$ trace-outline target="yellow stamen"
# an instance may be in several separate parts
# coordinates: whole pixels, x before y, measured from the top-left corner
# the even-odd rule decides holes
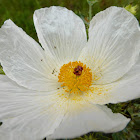
[[[65,64],[61,67],[60,72],[58,78],[59,80],[57,81],[62,83],[62,85],[60,86],[64,87],[66,92],[73,93],[81,93],[81,92],[89,90],[90,85],[91,87],[92,79],[92,74],[91,69],[79,61],[80,62],[74,61],[76,62],[70,62],[67,64]]]

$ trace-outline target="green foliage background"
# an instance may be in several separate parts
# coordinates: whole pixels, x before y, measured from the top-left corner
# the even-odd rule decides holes
[[[58,6],[63,6],[73,11],[82,18],[88,21],[89,16],[88,12],[89,10],[89,6],[87,2],[87,0],[0,0],[0,26],[2,25],[5,20],[10,18],[10,19],[14,21],[17,25],[25,30],[27,34],[34,38],[37,42],[38,41],[33,22],[33,18],[32,17],[35,10],[44,7],[48,7],[53,5]],[[74,139],[77,140],[136,140],[140,139],[140,99],[135,100],[124,103],[120,103],[115,105],[111,104],[108,104],[108,108],[109,106],[113,111],[114,112],[121,113],[126,116],[126,117],[131,118],[131,122],[128,125],[123,131],[116,133],[111,134],[97,133],[90,133],[79,138]],[[93,16],[100,11],[106,9],[107,7],[114,6],[124,7],[129,4],[135,5],[136,3],[139,7],[137,10],[137,14],[135,15],[139,22],[140,22],[140,0],[98,0],[99,2],[95,4],[92,8],[92,14]],[[3,74],[2,68],[0,66],[0,74]]]

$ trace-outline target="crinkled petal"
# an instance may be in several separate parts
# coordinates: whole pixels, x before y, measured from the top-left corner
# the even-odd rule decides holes
[[[89,34],[89,40],[86,48],[84,48],[80,57],[79,60],[83,62],[89,66],[92,70],[93,74],[93,83],[96,84],[103,84],[110,83],[119,79],[120,78],[131,69],[131,67],[135,64],[139,54],[140,50],[140,33],[139,24],[136,18],[130,13],[123,8],[115,7],[110,7],[94,16],[90,23]]]
[[[127,101],[135,99],[140,98],[140,57],[139,59],[135,66],[133,66],[133,68],[125,75],[119,80],[113,84],[116,84],[115,89],[114,87],[111,93],[111,97],[109,102],[112,103],[124,102]]]
[[[60,86],[57,81],[58,81],[58,76],[57,78],[59,67],[56,63],[57,60],[53,60],[55,59],[49,53],[45,53],[45,51],[41,48],[37,42],[36,42],[30,37],[20,28],[15,25],[11,20],[7,20],[4,24],[0,30],[0,61],[7,76],[16,82],[20,85],[30,89],[41,91],[48,91],[56,89]]]
[[[12,133],[8,132],[6,130],[1,129],[1,127],[0,127],[0,140],[14,140],[13,138],[12,138],[13,136],[12,136]],[[15,140],[16,140],[16,139]]]
[[[0,127],[0,140],[43,140],[41,139],[35,139],[37,138],[29,134],[25,135],[25,133],[21,132],[18,131],[18,132],[7,131],[7,129],[4,129]]]
[[[91,90],[84,93],[84,99],[94,104],[100,104],[116,103],[123,102],[135,99],[140,98],[140,57],[139,59],[135,65],[130,69],[130,71],[121,78],[115,82],[111,83],[112,84],[100,85],[93,85],[89,88],[91,88]]]
[[[107,84],[105,85],[93,85],[91,86],[89,91],[84,92],[83,95],[85,99],[86,100],[91,103],[96,104],[102,105],[107,104],[111,101],[112,97],[111,93],[113,89],[114,89],[116,85],[114,84]]]
[[[73,103],[77,101],[75,101],[71,104],[69,104],[68,111],[65,116],[59,127],[56,130],[50,137],[55,139],[58,138],[73,138],[78,137],[85,134],[93,131],[95,132],[99,131],[103,132],[108,133],[116,132],[124,129],[130,120],[130,119],[125,118],[124,116],[118,113],[113,114],[113,113],[110,109],[105,106],[96,105],[85,103],[87,104],[80,103],[79,105],[79,101],[76,105]]]
[[[70,61],[76,61],[83,47],[85,47],[85,44],[87,41],[85,26],[82,20],[75,14],[71,11],[63,7],[53,6],[49,8],[42,8],[38,10],[35,11],[34,16],[34,22],[35,26],[38,36],[39,40],[43,47],[47,52],[50,51],[57,59],[63,65],[64,63],[68,63]]]
[[[52,95],[47,95],[46,92],[38,92],[26,89],[17,85],[17,84],[13,82],[6,76],[0,76],[0,122],[2,122],[2,126],[0,126],[0,133],[4,131],[4,129],[8,133],[9,131],[9,138],[12,132],[13,138],[12,136],[11,140],[31,140],[31,135],[34,140],[40,140],[49,135],[53,133],[56,128],[58,127],[62,120],[66,111],[67,107],[67,102],[66,98],[60,98],[61,90],[53,91],[53,93],[48,93]],[[6,140],[7,135],[3,135],[4,139],[2,140]]]

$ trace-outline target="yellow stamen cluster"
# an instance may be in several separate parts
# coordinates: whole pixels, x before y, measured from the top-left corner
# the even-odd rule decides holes
[[[58,78],[59,80],[57,81],[62,83],[62,85],[61,86],[67,90],[64,91],[71,93],[80,93],[84,91],[87,91],[91,85],[92,81],[92,74],[91,69],[88,69],[90,68],[85,66],[87,65],[85,65],[79,61],[80,62],[74,61],[76,62],[70,62],[67,64],[65,64],[61,67],[60,72]],[[75,71],[78,70],[80,71]]]

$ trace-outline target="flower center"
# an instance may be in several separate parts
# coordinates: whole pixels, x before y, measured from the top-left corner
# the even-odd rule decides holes
[[[73,73],[78,76],[79,75],[83,74],[82,73],[83,67],[79,66],[78,65],[75,69],[74,67],[74,72]]]
[[[79,61],[80,62],[74,61],[76,62],[70,62],[67,64],[65,64],[61,67],[60,72],[58,78],[59,80],[57,81],[62,83],[62,85],[61,86],[66,89],[64,90],[67,92],[73,93],[71,92],[77,93],[84,92],[82,91],[87,91],[91,85],[92,81],[92,74],[91,69],[88,69],[90,68],[85,66],[87,65],[85,65]]]

